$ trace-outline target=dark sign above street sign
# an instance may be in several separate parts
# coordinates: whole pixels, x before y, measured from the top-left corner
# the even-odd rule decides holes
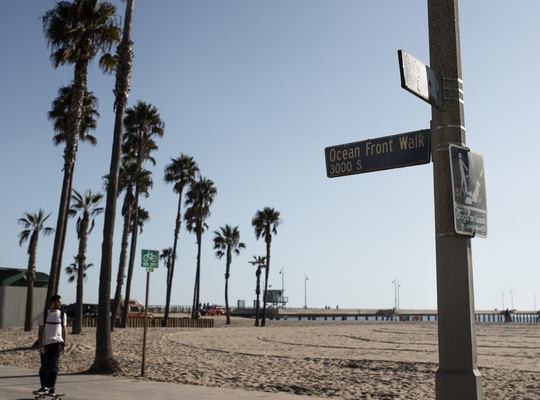
[[[471,236],[487,237],[487,205],[484,166],[482,155],[462,146],[452,144],[449,146],[452,177],[452,181],[454,212],[454,223],[456,233]]]
[[[327,147],[325,153],[327,176],[331,178],[335,177],[376,171],[429,163],[431,151],[430,144],[430,129],[422,130],[358,142]]]
[[[442,84],[440,76],[433,70],[420,61],[403,50],[399,50],[398,53],[400,67],[401,83],[402,88],[410,92],[439,109],[442,105]]]

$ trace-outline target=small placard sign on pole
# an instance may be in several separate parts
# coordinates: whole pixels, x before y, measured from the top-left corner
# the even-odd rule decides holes
[[[449,146],[451,169],[454,211],[454,223],[456,233],[471,236],[487,237],[487,205],[484,164],[482,155],[462,146],[452,144]]]

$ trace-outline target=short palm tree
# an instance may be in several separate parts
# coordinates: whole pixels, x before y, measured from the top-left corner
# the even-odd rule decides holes
[[[279,212],[270,207],[266,207],[262,210],[257,211],[255,216],[252,220],[252,226],[254,227],[257,240],[262,237],[265,239],[266,245],[266,260],[265,283],[265,287],[263,296],[263,313],[262,326],[265,326],[266,320],[267,299],[268,281],[270,266],[270,254],[272,234],[277,234],[277,228],[281,221]]]
[[[83,292],[84,272],[86,269],[86,256],[88,236],[95,226],[95,217],[103,212],[103,208],[98,206],[104,196],[100,193],[94,194],[89,190],[82,194],[73,189],[72,199],[73,203],[69,214],[80,214],[77,223],[77,231],[79,242],[79,248],[77,258],[78,272],[76,302],[72,331],[73,334],[78,334],[82,332],[83,308]]]
[[[168,322],[173,277],[177,250],[178,239],[181,225],[181,210],[183,189],[187,185],[191,185],[199,172],[199,168],[193,158],[185,154],[181,153],[179,158],[171,159],[171,163],[165,167],[164,181],[167,183],[172,183],[174,192],[178,193],[179,197],[174,234],[174,242],[172,250],[172,257],[171,266],[168,271],[167,286],[166,303],[163,323],[166,327]]]
[[[171,271],[172,264],[173,248],[169,247],[163,249],[160,253],[159,258],[164,261],[167,269],[166,283],[167,291],[168,291],[170,286],[172,286],[171,280],[172,282]],[[165,327],[168,325],[168,319],[164,318],[162,322],[162,326]],[[166,306],[165,316],[169,317],[168,316],[167,304]]]
[[[148,191],[152,186],[151,172],[141,168],[136,162],[126,160],[122,160],[122,164],[119,173],[119,189],[118,193],[125,191],[122,213],[124,220],[122,236],[119,266],[117,276],[117,283],[115,293],[111,307],[111,330],[114,330],[117,314],[121,299],[121,293],[124,280],[126,273],[126,265],[129,236],[131,231],[134,201],[134,189],[139,181],[140,192],[148,196]],[[106,175],[105,180],[108,184],[109,177]]]
[[[257,267],[256,274],[256,315],[255,326],[259,326],[260,312],[260,281],[261,269],[266,267],[266,257],[258,256],[253,256],[253,261],[249,261],[249,263]]]
[[[197,255],[197,262],[192,313],[192,318],[196,318],[196,314],[200,303],[200,278],[201,256],[202,234],[207,226],[205,222],[206,218],[210,215],[210,207],[217,193],[214,182],[206,178],[201,177],[191,185],[189,190],[186,194],[186,198],[185,205],[189,207],[186,211],[184,216],[187,226],[187,231],[196,233],[198,250]]]
[[[232,254],[240,255],[240,249],[245,249],[245,244],[240,241],[240,237],[239,226],[233,227],[226,225],[220,228],[221,231],[214,231],[215,236],[214,239],[214,250],[216,250],[216,256],[220,259],[226,254],[225,292],[225,298],[227,319],[226,324],[231,324],[228,296],[228,285],[230,274],[230,268],[232,261]]]
[[[80,130],[87,79],[87,72],[89,63],[100,51],[103,55],[100,59],[100,66],[104,70],[110,69],[113,65],[113,58],[109,53],[113,46],[120,38],[120,32],[115,15],[116,9],[111,3],[94,0],[74,0],[73,2],[63,1],[57,2],[54,8],[46,12],[42,18],[44,33],[51,51],[51,60],[55,68],[61,65],[70,64],[75,65],[74,74],[72,100],[70,109],[66,135],[66,146],[64,152],[64,175],[61,194],[49,280],[47,299],[57,290],[56,284],[61,264],[62,242],[64,235],[65,220],[68,216],[73,175],[73,165],[75,161]]]
[[[65,271],[68,277],[68,282],[70,283],[75,282],[75,281],[78,277],[78,258],[75,254],[74,259],[74,261],[69,265],[65,267]],[[94,263],[87,263],[85,266],[83,274],[84,280],[88,279],[87,278],[86,270],[94,265],[92,264]]]
[[[36,265],[36,255],[39,233],[43,232],[44,235],[48,235],[55,231],[54,229],[49,227],[45,227],[44,224],[51,214],[45,215],[44,211],[40,208],[39,212],[36,214],[25,213],[23,217],[18,220],[18,223],[24,226],[24,230],[19,235],[19,245],[22,245],[26,240],[30,239],[28,250],[29,257],[27,273],[27,294],[24,329],[26,331],[31,331],[33,323],[33,303],[34,301],[33,290],[35,278]]]
[[[132,220],[130,231],[132,232],[137,230],[139,234],[143,232],[143,227],[146,222],[150,220],[149,212],[145,208],[138,206],[136,212],[134,209],[133,213],[138,215],[137,222],[133,217]],[[127,277],[125,293],[125,299],[130,299],[130,293],[134,267],[133,266],[134,264],[131,260],[135,260],[135,248],[136,246],[132,239],[131,245],[130,252],[130,265],[128,269],[128,273]],[[121,322],[120,327],[125,328],[127,327],[128,314],[129,308],[125,306],[122,311]]]

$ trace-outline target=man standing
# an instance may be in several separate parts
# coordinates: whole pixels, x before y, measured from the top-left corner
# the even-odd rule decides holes
[[[53,295],[50,300],[50,305],[49,309],[39,315],[38,322],[39,327],[38,334],[38,340],[41,356],[41,367],[39,371],[41,387],[36,393],[43,394],[47,393],[52,395],[55,394],[55,387],[58,371],[58,363],[60,355],[64,353],[67,337],[67,319],[65,314],[61,309],[62,301],[60,295]]]

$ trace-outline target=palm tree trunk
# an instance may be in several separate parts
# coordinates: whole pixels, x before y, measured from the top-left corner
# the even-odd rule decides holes
[[[128,272],[126,284],[125,299],[124,307],[122,311],[121,325],[122,329],[127,327],[127,323],[129,307],[128,307],[130,296],[130,292],[132,280],[134,269],[134,264],[136,256],[136,251],[138,232],[139,210],[138,204],[139,192],[138,186],[135,191],[135,195],[133,207],[135,211],[132,225],[130,255],[128,268]]]
[[[256,285],[256,315],[255,326],[258,327],[259,325],[260,302],[260,283],[261,267],[259,266],[256,273],[257,278]]]
[[[33,327],[33,311],[34,293],[35,271],[35,266],[37,246],[38,235],[35,231],[31,237],[31,241],[29,249],[29,258],[27,276],[27,294],[26,303],[25,318],[24,331],[32,331]]]
[[[68,123],[67,141],[64,153],[64,175],[57,223],[51,265],[46,303],[51,296],[58,290],[57,283],[57,279],[61,266],[61,256],[63,244],[65,221],[69,210],[71,194],[70,192],[71,186],[73,168],[72,167],[75,162],[75,158],[77,149],[79,130],[82,112],[82,108],[87,79],[87,72],[88,60],[83,60],[76,62],[72,97],[71,112]],[[44,309],[48,309],[48,304],[46,304]]]
[[[267,301],[268,279],[269,275],[270,263],[270,240],[267,240],[266,245],[267,243],[267,255],[265,277],[265,286],[263,302],[263,313],[261,326],[265,326],[266,324],[266,319]]]
[[[200,277],[201,247],[202,231],[201,233],[202,227],[202,222],[198,221],[197,224],[197,245],[198,249],[197,256],[197,263],[195,284],[194,293],[193,307],[192,312],[192,318],[196,318],[196,314],[199,307],[200,301]]]
[[[229,271],[229,268],[230,264],[228,264],[227,267],[227,271],[225,279],[226,279],[225,289],[225,293],[226,313],[226,324],[229,325],[231,324],[230,310],[229,306],[228,293]]]
[[[121,369],[119,364],[113,356],[110,323],[110,289],[112,270],[112,259],[114,228],[118,190],[118,178],[120,166],[123,131],[123,120],[126,106],[130,83],[132,53],[131,28],[134,0],[127,0],[123,38],[118,50],[119,62],[117,69],[117,79],[114,93],[116,97],[115,106],[116,116],[108,186],[107,191],[107,201],[104,220],[104,229],[102,249],[102,259],[100,269],[98,324],[96,331],[96,345],[95,360],[89,371],[95,373],[112,373]]]
[[[61,267],[63,258],[63,252],[65,244],[66,235],[69,218],[67,216],[64,220],[64,225],[61,245],[60,248],[60,252],[58,258],[58,263],[59,267],[57,271],[55,284],[53,292],[56,294],[59,292],[60,280],[61,273],[62,269]],[[72,164],[71,169],[69,183],[69,188],[68,192],[71,198],[73,178],[74,174],[74,168],[75,164]],[[69,205],[68,208],[69,210]]]
[[[175,266],[176,252],[181,223],[181,209],[182,195],[182,191],[180,188],[179,194],[179,198],[177,215],[174,236],[175,234],[174,240],[172,256],[171,267],[169,271],[169,275],[167,283],[167,289],[166,302],[165,313],[163,322],[163,326],[167,326],[168,322],[170,305],[170,301],[172,289],[172,283],[174,270]]]
[[[129,203],[124,206],[124,223],[122,237],[120,258],[119,263],[119,267],[117,275],[117,282],[114,300],[111,306],[111,331],[113,331],[116,323],[117,315],[121,299],[121,292],[125,275],[127,252],[131,222],[132,206],[131,208],[132,197],[127,192],[126,194],[125,202]]]
[[[89,216],[87,212],[85,212],[81,223],[79,227],[79,236],[78,265],[77,290],[76,297],[76,305],[72,329],[72,334],[79,334],[82,332],[83,312],[83,289],[85,265],[86,258],[87,236],[89,221]]]

